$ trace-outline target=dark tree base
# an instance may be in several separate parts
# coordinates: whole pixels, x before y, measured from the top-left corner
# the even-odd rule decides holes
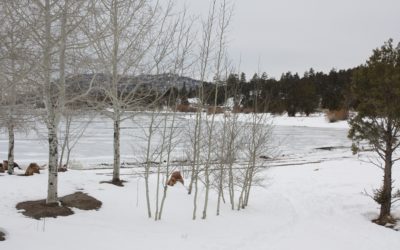
[[[385,227],[394,229],[398,220],[397,220],[391,216],[388,216],[384,218],[380,218],[372,220],[372,222],[378,225],[383,226]]]
[[[61,204],[55,203],[50,204],[46,204],[46,200],[28,201],[19,203],[15,206],[19,210],[25,210],[21,213],[28,217],[33,218],[38,220],[42,218],[46,218],[50,217],[55,218],[59,216],[69,216],[75,213],[69,208],[74,207],[83,210],[97,210],[101,207],[102,203],[96,199],[88,195],[81,192],[76,192],[76,193],[59,198]]]
[[[111,181],[101,181],[100,184],[111,184],[117,186],[122,187],[124,186],[124,182],[125,183],[128,181],[120,180],[113,180]]]
[[[0,231],[0,241],[5,241],[5,233],[4,233]]]

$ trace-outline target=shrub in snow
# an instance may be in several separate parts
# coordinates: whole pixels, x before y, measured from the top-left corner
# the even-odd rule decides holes
[[[349,111],[345,109],[341,109],[339,110],[329,110],[326,112],[326,116],[329,122],[331,123],[339,121],[347,120],[349,116]]]

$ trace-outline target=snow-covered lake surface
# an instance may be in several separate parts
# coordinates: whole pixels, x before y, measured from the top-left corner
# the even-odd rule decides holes
[[[104,206],[98,211],[88,211],[74,210],[76,214],[69,217],[36,221],[24,216],[14,208],[18,202],[44,198],[47,190],[47,172],[31,177],[0,175],[0,229],[7,233],[7,240],[0,243],[0,249],[11,250],[38,249],[82,250],[137,249],[211,249],[322,250],[398,250],[400,246],[400,232],[375,225],[369,221],[378,215],[378,206],[370,198],[363,194],[364,190],[370,191],[380,185],[382,173],[379,169],[357,159],[350,151],[351,142],[347,138],[348,126],[346,122],[329,124],[321,114],[313,117],[277,117],[273,119],[275,140],[280,146],[278,159],[271,163],[272,167],[261,173],[266,178],[262,187],[256,187],[250,198],[250,206],[243,211],[231,211],[229,204],[223,204],[220,217],[215,215],[216,203],[215,194],[211,197],[208,219],[192,221],[193,197],[188,195],[185,187],[177,185],[169,190],[163,220],[156,222],[147,218],[143,180],[130,169],[122,169],[123,178],[128,181],[124,188],[98,183],[110,179],[111,169],[60,172],[59,185],[59,196],[82,190],[102,201]],[[72,159],[81,162],[85,167],[112,162],[112,122],[97,117],[89,126],[73,153]],[[45,164],[47,157],[46,142],[38,138],[36,133],[18,134],[16,144],[16,160],[22,165],[35,161]],[[130,121],[123,124],[122,137],[122,159],[126,161],[134,160],[135,149],[141,142],[140,137],[143,133],[142,127]],[[0,156],[5,160],[7,141],[3,133],[0,137]],[[177,147],[175,157],[185,156],[183,145]],[[400,180],[400,171],[396,165],[393,177]],[[400,208],[395,206],[393,212],[400,218]],[[155,186],[155,178],[151,178],[151,188]],[[182,123],[191,118],[182,117]],[[201,191],[199,200],[204,199]],[[397,181],[394,185],[399,188]],[[332,150],[325,149],[332,146]]]
[[[323,115],[317,115],[312,117],[287,117],[283,116],[273,117],[269,120],[273,125],[274,144],[278,150],[278,155],[295,155],[299,156],[318,153],[318,148],[329,147],[350,148],[351,143],[347,138],[347,134],[348,126],[346,122],[332,123],[328,123]],[[71,159],[83,163],[86,168],[97,164],[106,163],[112,163],[113,141],[113,125],[110,119],[102,117],[95,117],[88,125],[83,136],[78,141],[72,152]],[[27,166],[30,162],[37,162],[41,164],[45,164],[47,160],[48,150],[46,138],[46,128],[42,125],[38,125],[35,130],[25,133],[19,133],[16,137],[15,153],[17,162]],[[141,149],[146,146],[146,142],[144,138],[145,131],[149,123],[149,118],[145,115],[139,115],[130,120],[124,121],[121,127],[121,159],[126,162],[139,161],[140,157]],[[0,135],[0,158],[6,159],[8,142],[7,135],[4,133]],[[179,159],[186,158],[186,153],[185,148],[188,146],[181,142],[177,147],[173,156]],[[177,118],[177,126],[180,126],[182,131],[186,131],[187,123],[191,119],[190,115],[182,115]],[[89,120],[85,117],[83,118],[77,118],[75,122],[75,127],[80,127],[84,121]],[[242,115],[238,120],[244,123],[247,119],[247,115]],[[218,115],[217,121],[222,119],[222,115]]]

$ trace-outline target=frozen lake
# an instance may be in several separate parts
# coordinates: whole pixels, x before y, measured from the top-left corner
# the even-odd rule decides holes
[[[334,156],[335,154],[327,154],[327,150],[322,150],[317,148],[333,147],[338,150],[350,152],[350,147],[351,143],[347,138],[348,129],[344,128],[330,128],[297,126],[300,124],[286,125],[279,125],[279,116],[273,120],[275,125],[273,131],[274,148],[278,148],[279,156],[299,158],[312,155],[316,158]],[[103,117],[97,116],[88,124],[84,134],[79,140],[72,152],[71,159],[87,164],[91,164],[112,163],[113,141],[113,125],[110,119]],[[21,132],[16,135],[16,140],[15,151],[16,161],[23,165],[32,162],[37,162],[43,164],[47,162],[47,153],[46,128],[42,125],[38,125],[36,129],[27,133]],[[141,151],[145,146],[144,134],[149,125],[149,115],[136,115],[133,121],[129,120],[124,121],[121,127],[121,161],[137,161]],[[179,115],[177,118],[178,130],[181,134],[186,133],[190,120],[187,115]],[[7,147],[8,143],[7,134],[3,131],[0,136],[0,159],[6,159],[7,155]],[[179,143],[174,152],[174,157],[181,159],[186,159],[186,150],[187,144]],[[87,118],[77,118],[73,125],[74,129],[86,125]]]

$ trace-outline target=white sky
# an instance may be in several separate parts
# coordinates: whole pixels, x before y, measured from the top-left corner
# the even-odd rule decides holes
[[[230,41],[229,47],[230,55],[237,66],[241,58],[240,70],[246,72],[249,78],[260,68],[261,72],[265,71],[272,77],[280,77],[281,73],[289,71],[302,73],[311,67],[319,71],[328,71],[333,68],[342,69],[353,67],[365,62],[371,54],[373,49],[380,46],[390,38],[394,38],[396,43],[400,41],[400,0],[232,0],[235,6],[229,35]],[[180,0],[187,3],[193,13],[203,14],[207,13],[210,0]]]

